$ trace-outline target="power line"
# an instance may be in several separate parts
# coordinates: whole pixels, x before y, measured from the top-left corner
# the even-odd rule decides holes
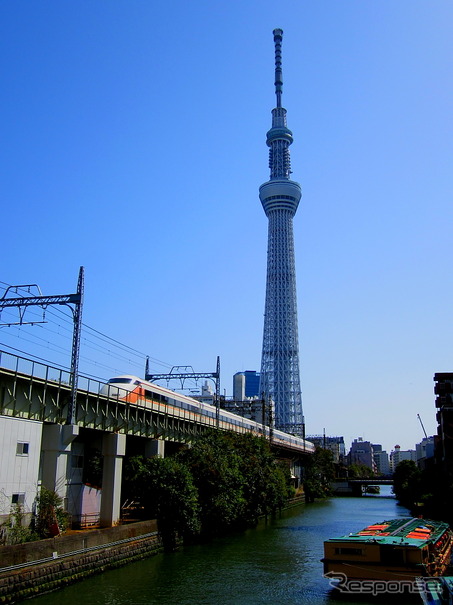
[[[142,373],[147,356],[155,364],[171,369],[171,364],[150,356],[128,345],[117,340],[82,322],[82,327],[92,338],[82,335],[82,341],[85,347],[100,353],[110,358],[114,358],[118,361],[123,361],[130,365],[137,367],[141,366],[139,373]],[[46,323],[39,325],[45,333],[55,335],[64,340],[71,340],[72,327],[73,321],[72,315],[57,307],[44,309],[44,314],[47,319]],[[19,338],[38,347],[45,347],[49,350],[59,354],[67,352],[64,347],[38,336],[29,331],[27,339],[19,326],[10,326],[10,329],[16,329],[14,337],[9,331],[8,337]],[[91,359],[82,354],[81,359],[84,363],[93,365],[117,372],[121,371],[97,360]],[[32,317],[41,316],[31,307],[27,311]],[[15,312],[5,310],[7,317],[11,317]],[[0,281],[6,291],[10,284]],[[18,287],[17,290],[28,294],[28,290]],[[130,355],[138,357],[138,360],[131,359]],[[128,358],[121,354],[126,352]],[[5,332],[1,333],[6,336]]]

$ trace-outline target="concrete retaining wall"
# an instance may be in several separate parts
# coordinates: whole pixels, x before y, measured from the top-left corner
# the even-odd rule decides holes
[[[162,544],[157,532],[157,522],[153,520],[124,525],[105,529],[81,531],[73,534],[17,545],[0,547],[0,604],[11,604],[43,593],[52,591],[95,574],[144,558],[162,551]],[[306,498],[302,495],[288,502],[286,508],[302,504]]]
[[[155,520],[100,530],[93,530],[62,537],[14,546],[0,547],[0,604],[12,603],[53,590],[77,581],[94,574],[138,560],[159,552],[162,548],[161,541],[157,534]],[[37,564],[30,563],[52,556],[52,560]],[[22,564],[26,566],[9,570],[7,566]],[[114,543],[123,540],[128,541],[118,544]],[[75,551],[82,551],[71,555]]]

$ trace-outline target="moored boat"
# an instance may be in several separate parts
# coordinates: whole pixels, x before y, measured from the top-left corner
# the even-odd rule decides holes
[[[447,523],[415,518],[400,518],[368,526],[361,531],[337,538],[332,538],[324,542],[324,575],[331,577],[337,575],[348,579],[397,581],[421,577],[430,577],[443,576],[449,563],[453,544],[453,535]]]
[[[379,485],[370,485],[365,487],[365,493],[372,494],[378,494],[380,493],[380,489]]]
[[[449,576],[445,577],[441,577],[425,579],[426,578],[420,579],[420,595],[424,604],[425,605],[453,605],[453,577]]]

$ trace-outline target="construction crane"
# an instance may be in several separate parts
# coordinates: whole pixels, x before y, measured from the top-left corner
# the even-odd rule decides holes
[[[419,420],[425,436],[425,438],[428,438],[425,428],[421,419],[420,415],[417,412],[417,416]]]

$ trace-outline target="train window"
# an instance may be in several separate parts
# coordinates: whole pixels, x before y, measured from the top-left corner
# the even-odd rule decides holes
[[[129,384],[133,383],[132,382],[132,379],[130,378],[113,378],[107,381],[109,382],[107,383]]]
[[[155,394],[151,391],[146,389],[145,392],[145,399],[147,399],[151,400],[155,399]]]

